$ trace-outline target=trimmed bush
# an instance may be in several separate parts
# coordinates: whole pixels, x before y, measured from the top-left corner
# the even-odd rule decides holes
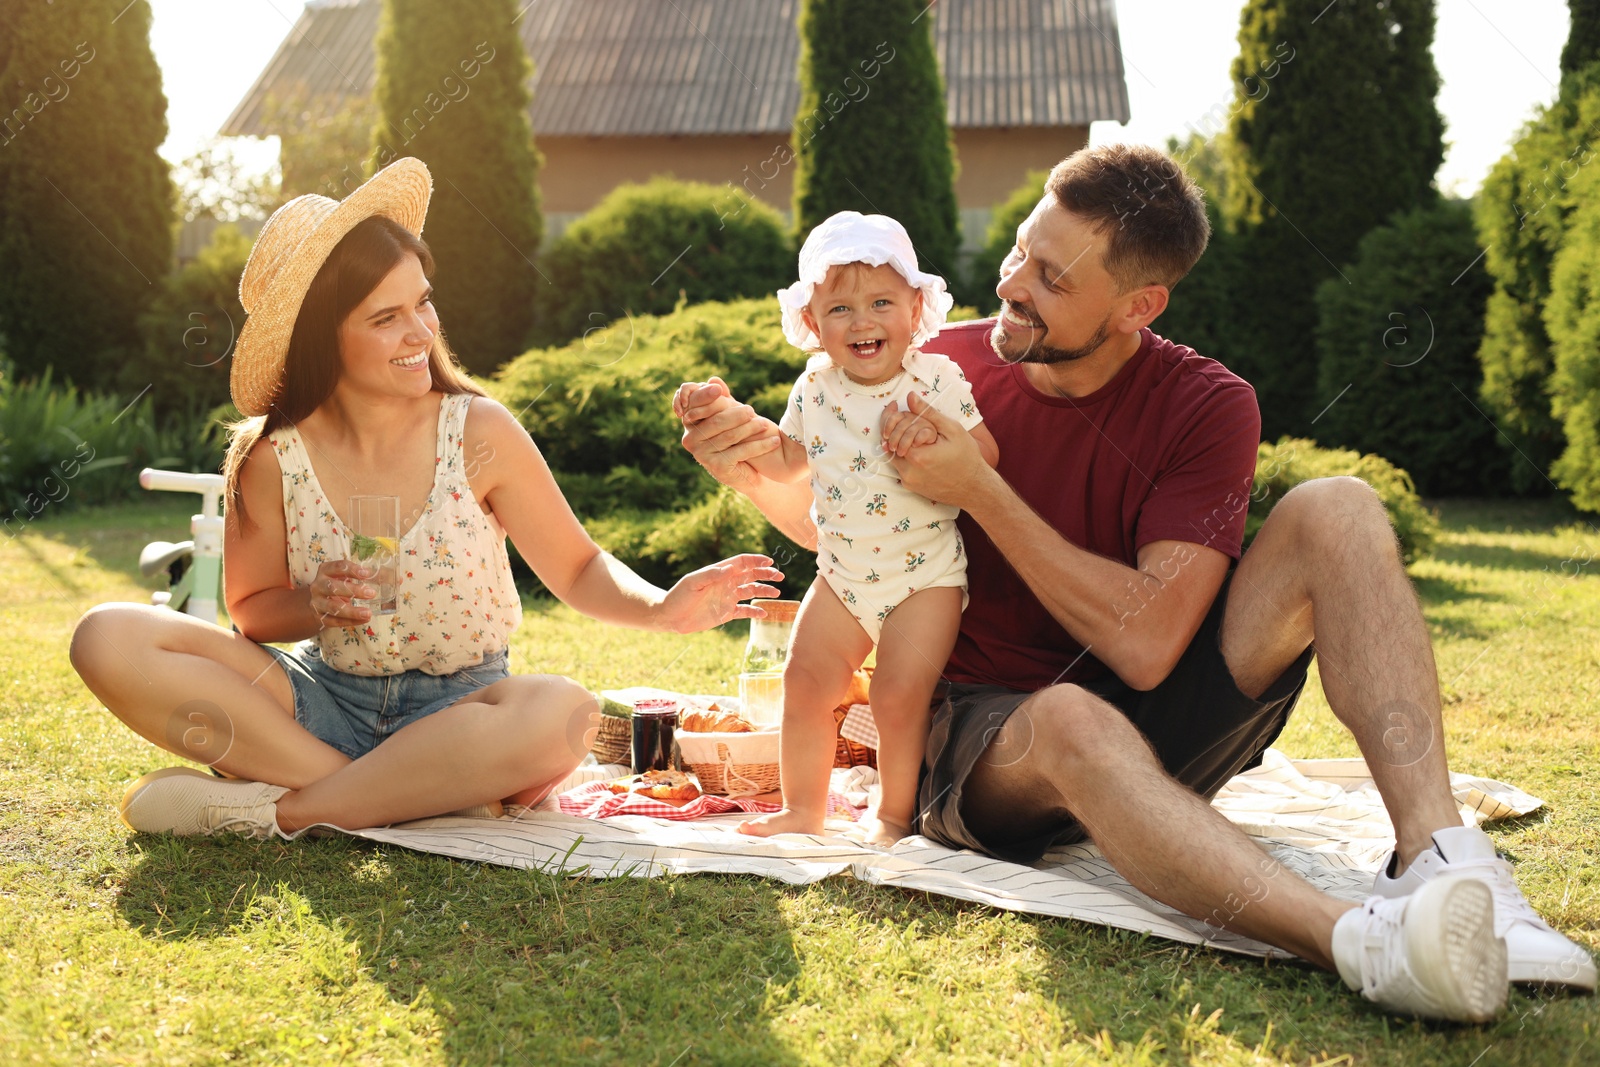
[[[551,282],[537,287],[536,342],[543,345],[558,345],[600,329],[627,315],[661,315],[680,305],[768,295],[792,281],[797,267],[781,214],[740,190],[661,177],[644,184],[622,184],[554,241],[541,260],[541,269]]]
[[[1378,455],[1363,455],[1351,450],[1321,448],[1313,440],[1285,437],[1273,444],[1264,442],[1259,446],[1257,467],[1246,525],[1246,544],[1253,540],[1274,504],[1294,486],[1316,478],[1351,475],[1373,486],[1381,499],[1398,537],[1403,559],[1408,563],[1428,553],[1439,532],[1438,517],[1424,506],[1408,473]]]
[[[194,260],[163,280],[161,292],[139,325],[145,340],[143,358],[124,367],[117,381],[131,396],[147,386],[159,415],[203,413],[230,401],[229,378],[232,348],[246,317],[238,297],[239,282],[253,242],[234,226],[222,226]]]
[[[780,586],[785,596],[799,600],[816,576],[816,551],[799,546],[773,528],[748,500],[729,488],[717,486],[709,497],[683,510],[667,509],[653,512],[621,511],[584,524],[589,533],[601,545],[648,580],[667,588],[686,573],[740,553],[768,554],[786,577]]]
[[[1329,279],[1318,290],[1319,438],[1329,445],[1377,453],[1404,467],[1425,496],[1502,495],[1508,491],[1508,465],[1493,425],[1474,410],[1482,376],[1477,358],[1485,305],[1493,284],[1479,263],[1481,255],[1468,205],[1458,200],[1403,213],[1363,237],[1354,261],[1343,268],[1346,280]]]
[[[539,445],[575,511],[585,520],[623,510],[684,509],[705,498],[715,485],[681,446],[681,428],[669,405],[680,382],[722,376],[739,400],[756,400],[758,409],[776,420],[806,357],[783,341],[778,304],[771,298],[691,307],[663,316],[631,316],[564,346],[530,351],[508,364],[487,388],[515,414]]]

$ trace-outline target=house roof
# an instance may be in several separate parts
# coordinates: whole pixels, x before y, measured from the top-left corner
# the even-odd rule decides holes
[[[516,21],[533,64],[531,121],[537,136],[611,136],[787,133],[799,105],[797,0],[528,0]],[[947,87],[948,117],[953,128],[1084,126],[1098,120],[1128,121],[1129,111],[1114,0],[937,0],[936,45]],[[220,131],[225,135],[265,135],[268,96],[286,99],[298,95],[330,104],[371,93],[375,86],[374,41],[382,0],[310,0],[283,44]]]

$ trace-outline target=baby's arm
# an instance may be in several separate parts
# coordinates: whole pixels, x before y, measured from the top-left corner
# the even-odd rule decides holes
[[[999,458],[999,449],[996,441],[982,422],[971,427],[968,432],[972,436],[980,451],[986,463],[992,468],[997,467]]]
[[[751,465],[763,476],[779,482],[794,483],[804,480],[809,474],[809,464],[804,447],[786,434],[774,423],[762,417],[761,421],[780,441],[780,447],[751,460]]]

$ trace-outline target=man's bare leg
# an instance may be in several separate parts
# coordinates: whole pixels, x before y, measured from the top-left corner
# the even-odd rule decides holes
[[[1322,685],[1334,713],[1354,735],[1395,826],[1400,863],[1407,864],[1430,846],[1433,831],[1463,825],[1449,788],[1436,665],[1419,601],[1405,571],[1384,509],[1374,490],[1356,478],[1334,478],[1305,483],[1291,491],[1274,509],[1235,572],[1221,629],[1221,649],[1240,690],[1258,697],[1315,637]]]
[[[1192,791],[1168,776],[1141,734],[1118,709],[1076,686],[1060,685],[1038,692],[1009,718],[965,784],[961,814],[966,825],[980,840],[1002,840],[1058,825],[1068,815],[1078,820],[1111,864],[1140,890],[1184,913],[1282,948],[1330,970],[1333,923],[1354,906],[1323,894],[1275,861]]]

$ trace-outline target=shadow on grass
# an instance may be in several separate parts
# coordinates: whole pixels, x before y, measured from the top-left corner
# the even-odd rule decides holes
[[[777,905],[781,887],[753,878],[710,877],[592,881],[463,862],[335,838],[292,843],[188,842],[166,837],[139,837],[144,856],[131,870],[118,907],[125,919],[147,937],[170,941],[215,940],[214,953],[266,952],[298,956],[293,973],[309,987],[301,995],[322,997],[330,984],[348,997],[366,982],[381,984],[392,1007],[372,1014],[415,1015],[417,1004],[429,1005],[446,1056],[452,1063],[591,1061],[665,1064],[683,1062],[790,1064],[799,1061],[769,1028],[768,995],[793,981],[800,966]],[[412,1030],[429,1030],[430,1020],[413,1018]]]
[[[1567,555],[1506,546],[1478,544],[1453,544],[1439,547],[1432,556],[1440,562],[1504,571],[1527,572],[1545,571],[1558,578],[1570,577],[1578,573],[1596,573],[1596,562],[1581,552]],[[1592,552],[1600,551],[1600,541]]]

